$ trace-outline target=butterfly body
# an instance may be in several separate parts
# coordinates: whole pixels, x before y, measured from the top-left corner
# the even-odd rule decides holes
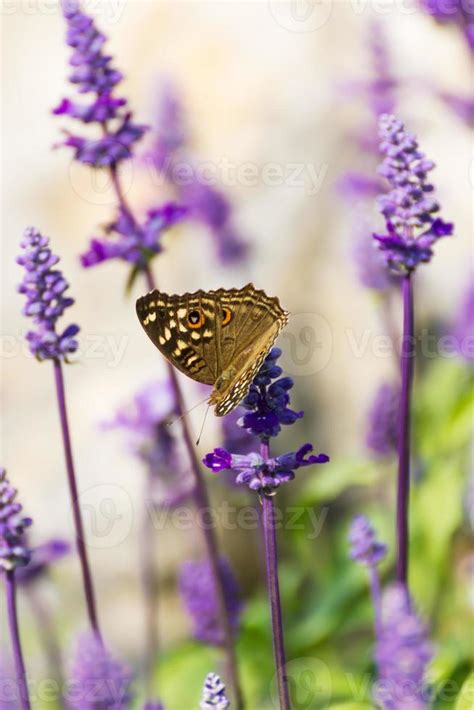
[[[220,289],[208,292],[202,291],[180,295],[170,295],[156,290],[138,299],[136,307],[138,317],[145,331],[155,345],[170,362],[181,371],[196,381],[214,386],[208,403],[216,405],[215,412],[217,416],[223,416],[233,409],[246,395],[252,381],[279,333],[288,320],[288,313],[281,308],[277,298],[268,297],[264,291],[256,289],[251,283],[240,289]]]

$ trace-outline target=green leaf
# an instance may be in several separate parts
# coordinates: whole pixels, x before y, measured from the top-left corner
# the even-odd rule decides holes
[[[325,501],[334,499],[351,486],[372,486],[380,476],[382,467],[377,463],[365,460],[361,461],[340,461],[332,460],[327,465],[320,467],[316,473],[307,478],[298,491],[298,502],[303,505],[314,505]]]
[[[471,710],[474,706],[474,672],[471,672],[464,682],[459,695],[456,702],[455,710]]]

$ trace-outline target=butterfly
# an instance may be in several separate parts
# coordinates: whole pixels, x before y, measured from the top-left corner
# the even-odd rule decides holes
[[[282,309],[277,298],[267,296],[263,290],[258,290],[250,283],[239,289],[221,289],[206,292],[201,290],[183,295],[171,295],[155,290],[137,300],[136,309],[139,320],[145,331],[154,344],[171,363],[190,378],[213,387],[208,404],[215,404],[215,415],[222,416],[233,410],[246,395],[254,378],[278,335],[288,321],[289,313]]]

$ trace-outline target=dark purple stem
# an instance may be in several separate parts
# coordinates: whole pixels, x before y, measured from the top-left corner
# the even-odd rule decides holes
[[[16,588],[14,570],[6,572],[5,576],[6,584],[6,595],[8,619],[15,667],[18,690],[22,710],[30,710],[31,706],[30,703],[26,676],[26,672],[21,645],[18,622],[16,599]]]
[[[408,568],[408,520],[410,477],[410,419],[411,397],[415,355],[413,291],[412,275],[408,274],[403,279],[402,285],[403,301],[403,336],[401,352],[401,393],[399,419],[399,432],[398,451],[399,457],[397,503],[397,540],[398,546],[397,569],[397,580],[407,586]]]
[[[97,617],[95,599],[92,577],[89,564],[82,518],[79,501],[68,421],[64,383],[61,363],[58,359],[53,361],[58,405],[60,419],[68,482],[76,536],[76,544],[81,566],[86,603],[90,624],[95,633],[101,638]]]
[[[219,563],[219,554],[215,531],[208,526],[202,526],[203,536],[215,583],[220,613],[220,618],[224,636],[224,645],[226,653],[228,670],[234,695],[234,703],[236,710],[243,710],[244,704],[240,683],[235,648],[234,636],[225,599],[225,593],[221,570]],[[191,433],[182,392],[174,367],[166,360],[169,378],[176,398],[176,413],[182,424],[183,437],[190,461],[194,479],[193,497],[198,511],[207,511],[210,506],[208,493]],[[112,182],[120,207],[132,220],[136,221],[132,210],[125,198],[117,169],[112,166],[111,171]],[[149,291],[157,289],[156,282],[149,266],[143,272]]]
[[[271,614],[274,656],[278,688],[280,710],[290,710],[290,703],[286,670],[286,661],[284,643],[278,571],[278,557],[274,513],[273,497],[263,494],[262,498],[263,514],[262,518],[265,548],[266,570],[268,594]],[[261,454],[264,459],[269,459],[269,444],[261,442]]]
[[[378,569],[376,565],[372,565],[369,569],[371,593],[374,612],[374,622],[376,637],[380,639],[382,628],[382,617],[381,594],[379,574]]]

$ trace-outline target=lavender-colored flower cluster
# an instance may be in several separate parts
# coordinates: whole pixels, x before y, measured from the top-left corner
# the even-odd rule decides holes
[[[200,710],[225,710],[231,706],[226,696],[225,687],[219,676],[214,673],[209,673],[206,678],[202,694],[200,705]]]
[[[85,634],[79,639],[71,667],[68,694],[68,703],[70,710],[126,710],[129,706],[131,699],[130,687],[132,678],[128,669],[118,660],[113,657],[100,639],[92,633]]]
[[[453,225],[434,216],[440,209],[438,202],[433,198],[434,187],[428,180],[428,174],[435,166],[419,149],[415,135],[407,132],[402,122],[392,115],[383,114],[380,119],[380,148],[385,157],[378,171],[391,184],[391,190],[379,197],[379,206],[385,218],[387,233],[374,235],[390,269],[402,274],[411,273],[420,263],[430,261],[433,254],[432,246],[440,237],[451,235],[453,231]]]
[[[213,471],[231,470],[237,473],[236,483],[248,486],[251,490],[264,492],[272,491],[276,489],[282,484],[294,479],[296,470],[304,467],[327,462],[329,458],[326,454],[310,455],[313,448],[311,444],[307,443],[302,446],[295,452],[288,453],[272,458],[265,458],[260,454],[252,452],[247,455],[232,454],[222,448],[216,448],[212,453],[208,453],[204,459],[205,465]]]
[[[183,603],[193,622],[194,626],[193,634],[198,640],[211,645],[219,645],[223,643],[224,637],[220,622],[220,613],[214,578],[209,560],[202,561],[188,561],[182,564],[179,579],[179,588]],[[233,631],[237,633],[239,627],[242,608],[239,585],[226,558],[220,558],[220,572],[225,592],[225,601]]]
[[[277,361],[283,352],[274,346],[268,355],[249,389],[247,396],[242,400],[242,405],[249,413],[245,414],[240,425],[249,432],[257,436],[263,441],[267,441],[272,437],[277,436],[281,430],[281,425],[292,425],[305,414],[301,411],[296,412],[289,408],[290,399],[289,392],[294,384],[290,377],[280,377],[282,370]]]
[[[382,630],[377,642],[375,655],[378,667],[378,681],[375,688],[375,700],[386,710],[424,710],[430,706],[425,679],[426,668],[433,655],[433,649],[427,638],[426,628],[413,610],[406,588],[400,584],[394,584],[385,591],[382,604]]]
[[[73,323],[60,333],[55,332],[57,321],[75,301],[64,294],[70,286],[59,269],[54,268],[60,259],[49,249],[49,240],[32,227],[28,227],[25,231],[21,245],[24,251],[17,259],[17,263],[24,267],[25,274],[18,290],[26,296],[27,302],[22,312],[33,319],[37,329],[28,332],[26,337],[31,351],[39,360],[51,359],[60,360],[77,351],[78,343],[75,337],[79,331],[79,327]]]
[[[187,207],[190,217],[205,225],[213,236],[219,258],[225,264],[235,263],[245,258],[249,248],[237,231],[233,223],[232,209],[228,199],[221,190],[205,182],[186,150],[187,134],[184,124],[183,109],[175,88],[169,82],[164,85],[158,110],[155,131],[156,137],[151,148],[144,159],[167,179],[177,192],[180,201]]]
[[[369,567],[376,566],[385,557],[388,547],[377,540],[375,531],[370,522],[364,515],[359,515],[354,518],[349,533],[350,555],[351,559]]]
[[[24,532],[32,523],[32,519],[22,515],[22,505],[16,500],[17,490],[10,485],[5,469],[0,468],[0,568],[7,572],[26,565],[30,562],[31,553],[26,544]]]
[[[377,391],[369,412],[366,439],[367,448],[377,457],[386,457],[396,453],[398,441],[399,417],[400,395],[400,387],[391,383],[383,383]]]
[[[69,133],[63,145],[73,147],[76,160],[94,167],[106,167],[115,166],[121,161],[130,157],[133,146],[144,134],[146,127],[133,122],[131,112],[127,106],[127,99],[113,95],[115,88],[124,76],[111,65],[112,57],[104,52],[105,35],[96,28],[91,17],[82,11],[78,0],[63,0],[62,7],[67,26],[66,42],[74,50],[69,62],[73,69],[69,77],[70,82],[76,86],[80,95],[93,94],[88,103],[79,103],[65,98],[54,110],[55,115],[64,115],[86,124],[96,124],[97,129],[103,135],[91,138]],[[115,124],[112,129],[110,122]]]
[[[267,494],[271,494],[282,484],[294,479],[296,469],[315,464],[325,463],[330,460],[326,454],[308,455],[314,449],[310,443],[303,444],[298,450],[275,457],[264,455],[270,438],[278,435],[282,424],[291,425],[303,416],[304,412],[295,412],[289,408],[290,398],[288,392],[294,386],[290,377],[280,377],[282,370],[276,363],[281,354],[281,350],[273,347],[256,376],[242,404],[250,413],[244,415],[236,424],[260,438],[262,445],[261,453],[233,454],[223,448],[218,448],[204,456],[203,463],[214,472],[231,470],[237,473],[236,483],[246,485],[252,490]]]

